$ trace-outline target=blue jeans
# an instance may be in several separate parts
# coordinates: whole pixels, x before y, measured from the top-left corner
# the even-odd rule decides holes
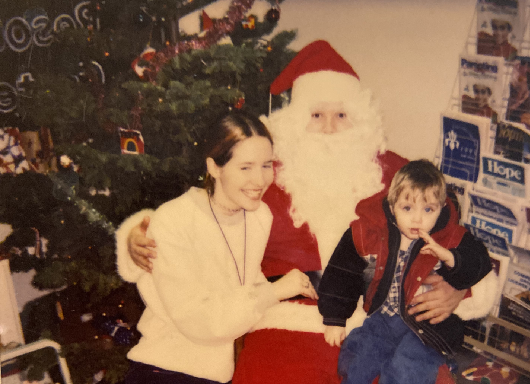
[[[343,378],[342,384],[371,384],[376,377],[380,375],[379,384],[435,384],[439,368],[445,361],[441,354],[423,343],[420,339],[403,321],[398,315],[389,316],[377,311],[364,321],[362,326],[351,331],[343,343],[339,357],[338,372]]]
[[[178,372],[165,370],[151,365],[133,361],[129,361],[130,364],[128,372],[125,379],[125,384],[221,384],[221,383],[207,379],[199,378]]]

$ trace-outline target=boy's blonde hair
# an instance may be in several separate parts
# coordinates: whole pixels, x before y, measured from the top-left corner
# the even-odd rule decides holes
[[[414,190],[419,190],[424,194],[427,189],[432,188],[435,197],[439,202],[441,206],[444,206],[446,198],[446,183],[442,172],[431,162],[425,159],[410,161],[397,172],[392,180],[387,198],[390,206],[394,207],[401,193],[407,188]]]

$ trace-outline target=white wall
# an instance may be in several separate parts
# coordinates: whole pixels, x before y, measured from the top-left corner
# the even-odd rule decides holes
[[[287,0],[281,4],[281,15],[277,31],[288,29],[298,29],[298,37],[290,47],[298,50],[315,39],[326,39],[351,64],[359,75],[363,86],[372,90],[375,98],[380,102],[388,139],[388,148],[410,159],[425,158],[432,159],[438,142],[440,113],[446,109],[450,99],[458,68],[458,57],[464,47],[473,18],[476,0]]]

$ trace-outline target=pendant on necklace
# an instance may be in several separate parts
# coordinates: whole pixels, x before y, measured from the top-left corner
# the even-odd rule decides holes
[[[230,253],[232,257],[236,270],[239,280],[241,286],[245,285],[246,267],[246,240],[247,236],[246,225],[246,210],[243,209],[244,221],[244,242],[243,265],[243,279],[241,276],[237,262],[230,246],[223,230],[216,216],[211,203],[212,199],[208,198],[209,204],[213,216],[224,239]],[[237,212],[242,209],[241,207]],[[215,200],[214,203],[215,205]]]

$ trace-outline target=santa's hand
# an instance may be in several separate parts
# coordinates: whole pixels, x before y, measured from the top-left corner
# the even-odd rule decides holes
[[[325,325],[324,337],[326,342],[331,346],[335,346],[339,347],[346,336],[345,327],[335,326],[331,326]]]
[[[127,238],[127,244],[130,257],[136,265],[151,274],[153,266],[150,260],[156,258],[156,252],[152,248],[156,247],[155,241],[146,237],[146,233],[149,225],[150,220],[149,216],[145,216],[141,223],[131,229]]]
[[[433,289],[420,295],[414,297],[411,302],[411,308],[407,311],[410,315],[422,313],[415,317],[417,321],[429,320],[430,324],[437,324],[449,317],[464,297],[467,290],[458,291],[442,279],[441,276],[435,274],[428,276],[423,283],[431,285]]]
[[[297,269],[293,269],[284,276],[272,284],[275,295],[279,301],[300,295],[316,300],[319,298],[307,275]]]
[[[454,255],[447,249],[438,244],[426,231],[420,229],[419,232],[420,237],[425,241],[425,245],[422,248],[420,252],[426,254],[430,254],[434,256],[446,264],[446,266],[450,268],[454,267]]]

